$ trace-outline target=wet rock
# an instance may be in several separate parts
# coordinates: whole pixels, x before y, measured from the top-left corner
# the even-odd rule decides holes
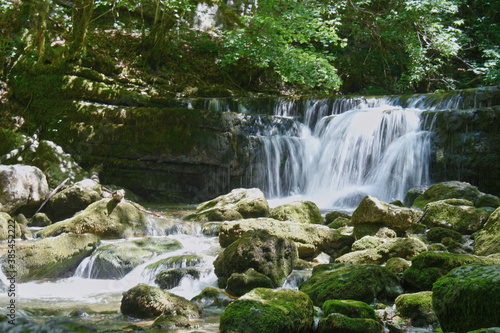
[[[236,210],[224,207],[216,207],[209,209],[205,210],[200,213],[189,215],[184,218],[186,220],[196,221],[200,222],[217,221],[228,221],[239,220],[243,219],[242,215]]]
[[[225,307],[233,301],[224,291],[218,288],[214,287],[205,287],[199,295],[195,296],[191,301],[203,308],[214,307]]]
[[[448,199],[463,199],[468,200],[475,203],[481,195],[478,189],[470,184],[465,182],[453,181],[449,181],[436,184],[431,186],[422,194],[415,199],[413,206],[419,208],[423,209],[427,204],[433,202]]]
[[[441,243],[443,238],[448,237],[458,242],[462,242],[463,238],[462,234],[458,232],[448,228],[436,227],[434,227],[427,232],[427,239],[432,242]]]
[[[386,203],[374,197],[368,195],[364,197],[360,204],[353,213],[352,218],[352,223],[354,227],[354,231],[355,235],[361,237],[360,229],[359,227],[364,225],[375,226],[377,231],[380,227],[387,227],[396,231],[400,235],[410,228],[413,223],[417,222],[422,213],[417,210],[403,207],[400,207]]]
[[[353,251],[358,251],[377,248],[380,245],[386,242],[388,240],[379,237],[371,236],[365,236],[360,239],[357,240],[352,244],[351,249]]]
[[[463,333],[486,327],[500,327],[500,318],[498,314],[500,310],[500,265],[485,265],[475,264],[473,265],[467,265],[454,269],[434,283],[432,290],[433,294],[432,299],[432,304],[444,332],[451,332]]]
[[[333,254],[347,246],[350,246],[354,241],[353,237],[341,234],[339,231],[331,229],[326,226],[311,224],[284,222],[271,219],[248,219],[237,221],[222,223],[219,236],[219,241],[222,247],[226,247],[241,237],[246,231],[259,229],[268,231],[270,233],[279,237],[285,238],[295,242],[298,248],[300,258],[305,259],[310,259],[322,252]]]
[[[241,297],[226,308],[220,319],[220,333],[233,332],[289,333],[298,332],[307,332],[311,331],[314,319],[314,310],[312,302],[307,295],[297,290],[257,288]]]
[[[123,293],[120,309],[124,315],[142,319],[151,319],[156,318],[161,315],[179,315],[189,319],[192,318],[198,318],[200,314],[200,309],[196,304],[181,297],[167,292],[159,288],[143,284],[139,284]]]
[[[388,270],[392,273],[398,276],[402,276],[403,272],[411,265],[411,261],[402,258],[396,257],[387,260],[385,267]]]
[[[421,195],[426,191],[428,187],[419,186],[419,187],[412,188],[408,190],[403,201],[403,203],[406,205],[404,206],[410,207],[412,206],[416,198]]]
[[[91,179],[86,179],[76,183],[73,185],[57,193],[48,200],[46,207],[46,212],[48,216],[50,216],[53,221],[60,221],[71,217],[76,213],[86,208],[92,203],[102,199],[101,194],[101,186],[95,181]]]
[[[407,294],[403,294],[397,297],[395,301],[396,308],[402,317],[411,319],[412,326],[419,327],[437,326],[438,320],[432,305],[432,291],[424,291],[419,293]]]
[[[40,241],[32,242],[25,245],[21,245],[16,248],[16,265],[18,282],[48,278],[56,278],[63,277],[77,267],[80,262],[94,251],[100,242],[99,237],[91,234],[84,234],[80,235],[72,234],[65,234],[57,237],[44,239]],[[2,270],[5,272],[11,270],[6,260],[2,265]]]
[[[443,227],[451,229],[464,234],[471,234],[481,229],[488,218],[489,215],[483,211],[475,208],[471,201],[469,205],[465,205],[467,201],[453,199],[451,200],[443,200],[432,202],[426,205],[425,212],[421,222],[431,228],[436,227]]]
[[[384,332],[383,326],[377,321],[373,319],[359,318],[351,318],[347,316],[337,313],[331,313],[325,319],[320,320],[318,328],[318,333],[337,332],[360,333],[380,333]]]
[[[337,229],[345,227],[351,226],[351,219],[340,217],[338,217],[330,223],[329,222],[328,227],[333,229]]]
[[[0,165],[0,212],[5,212],[11,214],[24,206],[28,206],[33,212],[38,208],[49,193],[49,189],[46,177],[41,170],[36,167],[16,164],[18,165]]]
[[[272,210],[269,216],[270,217],[280,221],[289,221],[301,223],[323,224],[324,220],[319,209],[316,204],[310,201],[298,201],[290,203],[284,204],[276,207]]]
[[[34,215],[33,215],[31,219],[29,220],[28,225],[32,227],[44,227],[49,225],[53,223],[45,213],[38,213]]]
[[[147,266],[146,265],[146,269],[151,270],[158,272],[168,269],[175,268],[191,267],[199,265],[205,261],[202,257],[195,255],[181,255],[179,256],[174,256],[163,259],[160,260]]]
[[[125,201],[117,202],[112,199],[102,199],[91,204],[81,213],[69,219],[58,222],[46,227],[42,230],[38,232],[38,236],[44,238],[70,232],[77,234],[92,233],[99,236],[104,239],[113,239],[136,235],[142,235],[146,234],[148,225],[148,220],[144,212],[139,210],[131,204]]]
[[[229,245],[217,258],[214,262],[215,272],[218,278],[219,287],[226,287],[228,278],[234,273],[242,273],[251,268],[260,273],[265,275],[271,279],[275,286],[281,286],[294,267],[298,259],[297,247],[295,243],[285,238],[275,236],[264,230],[252,230],[243,234],[241,238]]]
[[[494,195],[488,194],[482,194],[475,203],[475,207],[479,208],[482,207],[491,207],[496,209],[496,208],[500,207],[500,197]]]
[[[95,279],[120,279],[137,266],[152,258],[156,255],[176,250],[182,248],[182,244],[176,240],[168,238],[144,237],[145,238],[111,244],[100,247],[92,256],[90,260],[93,260],[92,271],[89,276]]]
[[[189,277],[193,279],[200,279],[201,273],[199,269],[194,267],[181,267],[179,268],[173,268],[165,270],[156,275],[155,282],[161,289],[171,289],[177,287],[182,279],[185,277]]]
[[[231,209],[241,214],[245,218],[267,217],[269,215],[270,211],[268,203],[263,193],[258,188],[244,189],[233,189],[229,194],[223,195],[209,201],[201,203],[197,208],[197,214],[201,214],[210,209],[217,208],[222,208]]]
[[[351,215],[347,213],[338,211],[333,211],[331,212],[330,212],[325,215],[325,224],[327,224],[327,225],[333,222],[337,219],[340,218],[344,218],[349,220],[351,219]]]
[[[209,222],[204,224],[203,223],[201,232],[206,236],[219,236],[220,231],[221,227],[221,223],[219,222]]]
[[[374,310],[371,306],[364,302],[353,300],[327,300],[322,307],[325,317],[333,313],[338,313],[347,316],[351,318],[363,318],[377,320],[378,318]]]
[[[275,286],[272,280],[267,276],[256,271],[252,267],[243,273],[233,273],[228,280],[226,290],[231,295],[239,297],[256,288],[274,288]]]
[[[189,318],[179,315],[167,314],[163,314],[156,318],[151,326],[154,328],[164,330],[169,330],[177,328],[192,328],[197,326],[190,322]]]
[[[392,300],[402,293],[402,288],[399,283],[397,277],[383,267],[376,265],[329,264],[316,266],[313,270],[312,276],[300,285],[299,289],[309,295],[316,306],[321,306],[326,301],[332,299],[341,299],[358,300],[367,303],[371,303],[376,299],[380,301],[387,300]]]
[[[432,290],[433,283],[453,269],[461,266],[474,263],[487,264],[500,264],[500,255],[494,255],[486,257],[466,254],[457,254],[442,252],[426,251],[412,259],[412,265],[404,271],[403,276],[406,283],[414,289],[418,291]]]
[[[483,228],[479,231],[475,237],[474,245],[474,254],[479,255],[488,255],[498,253],[500,253],[500,208],[497,208],[489,217],[486,223]]]
[[[16,239],[19,238],[26,239],[31,238],[31,233],[26,227],[26,226],[15,221],[9,214],[0,211],[0,241],[8,240],[9,232],[14,225],[14,235]]]

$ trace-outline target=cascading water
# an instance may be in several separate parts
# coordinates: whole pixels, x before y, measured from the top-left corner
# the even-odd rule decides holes
[[[415,107],[405,108],[395,105],[396,100],[384,98],[365,99],[339,99],[331,104],[319,101],[311,101],[307,103],[303,122],[296,125],[300,128],[284,134],[261,137],[263,149],[259,162],[265,175],[265,182],[262,186],[267,195],[278,202],[298,199],[311,200],[323,209],[355,207],[366,193],[387,201],[402,199],[410,187],[429,183],[430,132],[421,130],[421,110]],[[280,115],[286,115],[282,107],[277,109]]]

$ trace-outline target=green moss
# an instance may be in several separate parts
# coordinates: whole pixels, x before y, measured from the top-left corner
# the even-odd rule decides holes
[[[332,313],[337,313],[342,314],[351,318],[363,318],[377,320],[377,317],[374,309],[369,305],[365,303],[360,301],[348,300],[327,300],[322,307],[323,313],[327,316]]]
[[[395,301],[396,308],[402,317],[411,319],[413,326],[424,327],[431,325],[435,325],[437,322],[437,318],[434,312],[432,304],[432,292],[428,291],[411,294],[403,294],[397,297]]]
[[[430,187],[422,194],[415,199],[413,205],[415,207],[423,209],[428,203],[441,200],[448,199],[465,199],[474,202],[479,198],[480,194],[479,190],[475,187],[467,183],[463,182],[453,181],[435,184]]]
[[[439,227],[437,227],[430,229],[427,233],[427,239],[432,242],[441,242],[443,238],[448,237],[458,242],[462,242],[463,238],[462,234],[458,232],[451,229]]]
[[[273,281],[265,275],[257,272],[251,268],[243,273],[234,273],[228,278],[226,290],[229,294],[239,297],[256,288],[275,288]]]
[[[282,221],[289,221],[303,223],[323,224],[324,220],[317,205],[310,201],[299,201],[282,205],[274,208],[270,213],[270,217]]]
[[[378,321],[374,319],[358,318],[350,318],[344,315],[337,313],[330,314],[319,322],[318,333],[336,332],[361,333],[383,333],[383,327]]]
[[[174,256],[164,259],[162,259],[145,267],[149,270],[167,269],[177,267],[188,267],[195,266],[203,262],[204,259],[196,255],[182,255],[180,256]]]
[[[190,276],[194,279],[199,279],[200,275],[200,271],[196,268],[192,267],[182,267],[180,268],[173,268],[163,271],[156,275],[155,282],[160,288],[165,289],[170,289],[174,288],[179,285],[180,281],[186,276]]]

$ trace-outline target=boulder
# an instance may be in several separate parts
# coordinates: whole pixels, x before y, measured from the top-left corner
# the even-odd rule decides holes
[[[313,270],[312,276],[300,285],[299,289],[309,295],[313,302],[317,306],[322,306],[325,301],[332,299],[345,299],[362,301],[366,303],[371,303],[376,299],[379,301],[390,300],[394,299],[403,292],[396,276],[384,268],[378,265],[363,265],[341,264],[336,264],[317,265]]]
[[[214,262],[215,272],[217,276],[220,287],[226,287],[228,278],[234,273],[242,273],[251,268],[260,273],[265,275],[271,279],[275,286],[281,286],[296,264],[298,259],[297,247],[294,242],[287,239],[273,235],[264,230],[252,230],[243,234],[241,238],[231,244],[218,256]]]
[[[45,213],[36,213],[36,214],[32,216],[32,218],[28,221],[28,225],[31,227],[44,227],[49,225],[53,223]]]
[[[374,310],[371,306],[364,302],[353,300],[328,300],[323,303],[322,309],[325,317],[333,313],[338,313],[346,316],[350,318],[363,318],[377,320],[378,318]]]
[[[157,274],[155,278],[155,283],[162,289],[171,289],[177,287],[182,279],[188,276],[193,279],[199,279],[201,275],[200,269],[193,267],[176,267],[178,268],[173,268],[165,270]]]
[[[231,295],[239,297],[256,288],[275,288],[273,281],[267,276],[256,271],[252,267],[243,273],[233,273],[228,280],[227,283],[226,291]]]
[[[486,223],[482,229],[476,235],[474,241],[474,254],[479,255],[488,255],[498,253],[500,253],[500,208],[497,208],[489,217]]]
[[[401,238],[391,239],[386,242],[381,244],[375,248],[368,248],[370,249],[356,251],[345,254],[337,258],[335,262],[343,263],[362,264],[382,264],[392,258],[402,258],[408,260],[425,251],[427,251],[427,247],[420,239],[413,237],[408,237],[406,238]]]
[[[380,245],[386,242],[388,240],[379,237],[367,235],[357,240],[352,244],[351,249],[353,251],[358,251],[377,248]]]
[[[444,238],[448,237],[458,242],[462,242],[463,238],[462,234],[458,232],[448,228],[439,227],[435,227],[430,229],[427,233],[427,238],[430,242],[441,243],[443,239]]]
[[[351,219],[349,218],[339,217],[334,220],[331,223],[327,224],[329,228],[336,229],[351,226]]]
[[[214,199],[200,204],[197,208],[197,214],[200,214],[207,210],[215,208],[225,208],[234,210],[241,214],[245,218],[267,217],[269,215],[270,211],[268,203],[263,193],[258,188],[246,189],[241,188],[232,190],[229,194],[222,195]]]
[[[143,235],[147,233],[148,224],[148,220],[144,212],[140,211],[133,205],[125,201],[118,202],[112,199],[102,199],[88,206],[85,210],[71,218],[53,224],[38,232],[38,236],[43,238],[58,235],[62,233],[72,232],[77,234],[92,233],[99,236],[104,239],[113,239],[136,235]]]
[[[320,320],[317,332],[320,333],[338,332],[353,333],[383,333],[384,331],[383,327],[377,320],[364,318],[351,318],[347,316],[337,313],[331,313],[325,319]]]
[[[402,276],[403,272],[411,265],[411,261],[402,258],[396,257],[387,260],[385,267],[388,270],[392,273],[398,276]]]
[[[438,320],[432,305],[432,291],[425,291],[411,294],[403,294],[397,297],[395,301],[396,309],[402,317],[411,319],[412,326],[421,327],[435,326],[438,324]]]
[[[442,182],[431,186],[422,194],[415,199],[412,205],[417,208],[423,209],[428,203],[448,199],[465,199],[473,202],[474,203],[478,200],[482,193],[474,186],[466,182],[452,181],[447,182]]]
[[[279,221],[272,219],[268,219],[261,218],[259,219],[248,219],[237,221],[222,223],[219,235],[219,242],[222,247],[226,247],[238,239],[245,231],[260,229],[265,230],[272,234],[295,242],[298,248],[300,258],[305,259],[310,259],[322,252],[333,254],[347,246],[350,246],[354,240],[351,236],[343,235],[338,231],[324,226],[313,224],[296,223]]]
[[[465,205],[468,201],[451,199],[432,202],[426,205],[425,212],[421,222],[431,228],[436,227],[442,227],[451,229],[464,234],[471,234],[482,228],[489,216],[487,213],[474,207],[471,201],[469,205]]]
[[[162,259],[145,267],[146,270],[153,270],[156,272],[160,272],[167,269],[176,268],[191,267],[199,265],[205,261],[202,257],[195,255],[187,254],[189,255],[184,255],[174,256]]]
[[[193,325],[190,320],[186,316],[171,314],[163,314],[154,320],[152,326],[153,328],[163,330],[170,330],[178,328],[192,328],[197,327],[197,325]]]
[[[220,333],[233,332],[243,332],[276,333],[311,332],[314,320],[314,308],[312,303],[308,296],[300,291],[287,289],[276,289],[257,288],[243,296],[234,302],[228,305],[220,319]]]
[[[485,257],[466,254],[457,254],[442,252],[427,251],[420,254],[412,259],[412,265],[404,271],[403,276],[405,282],[414,289],[418,291],[432,290],[433,283],[453,269],[461,266],[474,263],[487,264],[500,264],[500,255],[497,255]]]
[[[328,213],[325,215],[325,224],[327,224],[327,225],[339,218],[344,218],[349,220],[351,219],[351,215],[345,212],[337,211],[333,211]]]
[[[203,308],[216,307],[224,307],[231,303],[234,300],[228,296],[224,291],[218,288],[210,286],[211,287],[206,287],[202,290],[200,294],[194,297],[191,301]]]
[[[189,220],[201,222],[218,221],[227,221],[240,220],[244,217],[237,211],[233,209],[225,207],[216,207],[214,208],[206,209],[199,213],[189,215],[184,218],[184,220]]]
[[[363,199],[352,215],[352,223],[354,227],[354,233],[357,235],[361,234],[356,230],[363,225],[377,226],[377,230],[381,227],[387,227],[396,231],[400,235],[410,228],[412,224],[416,222],[422,214],[419,210],[412,209],[389,204],[382,201],[374,197],[367,195]]]
[[[407,207],[411,207],[413,204],[416,198],[424,193],[428,188],[429,187],[418,186],[420,187],[415,187],[408,190],[404,198],[403,202]]]
[[[119,279],[123,277],[134,268],[139,265],[159,254],[176,250],[182,248],[182,244],[176,240],[164,237],[160,238],[154,237],[145,237],[143,238],[110,244],[101,247],[91,256],[91,260],[93,260],[92,271],[88,273],[88,277],[96,279]]]
[[[486,327],[500,327],[500,282],[500,265],[486,265],[474,264],[462,266],[451,271],[446,275],[437,280],[434,284],[432,290],[433,294],[432,299],[433,308],[438,318],[444,332],[450,332],[465,333],[474,330]]]
[[[310,201],[296,201],[294,202],[285,204],[275,207],[271,212],[269,216],[277,220],[282,221],[290,221],[294,222],[303,223],[324,224],[324,220],[318,207],[316,204]]]
[[[60,221],[71,217],[76,213],[86,208],[92,203],[102,199],[101,194],[101,185],[92,179],[85,179],[57,193],[48,200],[45,210],[48,216],[50,216],[53,221]]]
[[[500,197],[494,195],[488,194],[482,194],[475,203],[475,207],[479,208],[482,207],[491,207],[496,209],[496,208],[500,207]]]
[[[198,318],[200,314],[200,309],[196,304],[181,297],[170,293],[158,288],[141,283],[123,293],[120,309],[123,315],[129,316],[142,319],[153,319],[163,315],[179,315],[189,319],[194,318]]]
[[[0,212],[13,213],[23,206],[29,206],[33,212],[38,208],[49,193],[49,189],[46,177],[41,170],[36,167],[24,165],[0,165]]]
[[[16,239],[19,238],[26,239],[31,238],[31,232],[27,229],[25,225],[19,223],[8,214],[0,211],[0,241],[7,240],[9,235],[9,230],[12,230],[12,227],[14,227],[14,236]]]
[[[80,235],[72,234],[65,234],[53,238],[49,238],[34,242],[30,242],[24,245],[16,245],[16,259],[17,281],[22,282],[40,279],[48,279],[64,277],[79,265],[83,258],[91,254],[96,248],[100,242],[99,237],[91,234],[84,234]],[[12,269],[5,260],[2,265],[2,270],[6,273]]]

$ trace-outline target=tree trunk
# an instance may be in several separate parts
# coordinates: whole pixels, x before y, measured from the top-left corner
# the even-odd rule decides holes
[[[69,60],[81,60],[81,58],[85,53],[85,45],[88,27],[93,14],[94,6],[94,0],[75,0],[74,3],[72,17],[73,30],[72,31],[72,41],[70,47],[70,51]]]

